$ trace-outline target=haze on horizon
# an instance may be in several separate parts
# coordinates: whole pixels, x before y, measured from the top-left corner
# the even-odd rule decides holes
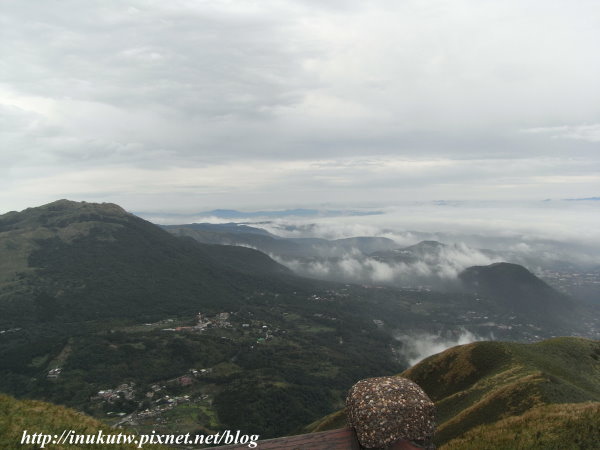
[[[3,2],[0,23],[0,213],[43,204],[60,198],[117,203],[132,211],[202,211],[214,208],[268,209],[331,205],[389,207],[414,201],[455,200],[511,205],[518,200],[537,204],[545,199],[585,198],[598,196],[600,184],[600,90],[596,89],[600,71],[600,5],[596,2],[494,2],[429,0],[424,2],[287,0],[258,2],[194,1],[93,1],[33,2]],[[540,224],[575,235],[598,224],[598,202],[576,207],[557,202],[541,216],[524,207],[501,206],[512,223]],[[443,213],[438,220],[470,221],[470,227],[490,225],[472,207],[469,214]],[[502,229],[502,216],[492,214],[495,228]]]

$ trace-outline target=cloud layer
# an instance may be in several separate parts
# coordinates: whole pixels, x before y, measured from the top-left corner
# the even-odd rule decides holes
[[[391,257],[366,256],[357,251],[351,251],[340,257],[309,260],[304,260],[284,258],[274,255],[269,255],[298,274],[310,277],[358,283],[379,284],[389,284],[403,286],[431,285],[436,286],[455,282],[459,273],[468,267],[476,265],[485,265],[502,261],[500,257],[489,256],[476,249],[471,248],[462,243],[443,247],[437,252],[423,255],[412,261],[396,261]]]
[[[246,2],[176,0],[169,2],[128,0],[42,2],[25,1],[3,3],[0,30],[2,61],[0,68],[0,200],[3,211],[49,202],[59,197],[117,202],[129,209],[202,210],[214,207],[258,207],[380,201],[389,205],[400,199],[437,199],[562,198],[595,196],[600,179],[598,144],[600,55],[595,48],[600,36],[596,21],[600,8],[596,2],[492,2],[427,0],[423,2],[293,0]]]

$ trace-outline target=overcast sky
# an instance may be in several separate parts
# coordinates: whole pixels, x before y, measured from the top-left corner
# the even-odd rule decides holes
[[[0,1],[0,213],[61,199],[117,202],[129,210],[200,211],[217,207],[244,209],[331,205],[393,205],[406,200],[495,200],[593,197],[600,195],[600,3],[596,1],[459,0],[445,1],[292,0],[46,1]]]

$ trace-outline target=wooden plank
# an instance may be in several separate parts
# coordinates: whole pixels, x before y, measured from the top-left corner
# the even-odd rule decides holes
[[[352,429],[347,428],[322,432],[291,436],[259,441],[257,443],[256,449],[312,450],[360,450],[361,448]],[[249,449],[248,444],[243,445],[239,444],[218,447],[214,447],[222,450],[229,449],[234,450]]]

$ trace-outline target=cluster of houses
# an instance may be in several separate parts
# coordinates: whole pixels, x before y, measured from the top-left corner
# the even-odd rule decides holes
[[[191,375],[197,378],[204,375],[208,375],[208,374],[212,373],[213,369],[211,368],[195,369],[193,367],[190,371]]]
[[[50,370],[49,371],[47,375],[47,378],[51,380],[56,379],[59,377],[62,371],[62,368],[58,367]]]
[[[337,321],[339,319],[337,318],[326,314],[318,313],[314,313],[313,316],[318,318],[325,319],[333,321]]]
[[[122,398],[126,400],[133,400],[135,395],[135,385],[134,381],[129,383],[124,383],[118,386],[114,389],[110,389],[102,390],[98,391],[97,395],[91,398],[94,400],[100,400],[105,401],[109,403],[113,403],[118,400]]]
[[[316,294],[314,294],[307,298],[311,301],[319,302],[328,301],[326,302],[334,301],[334,299],[330,297],[320,296]]]
[[[205,368],[199,369],[191,368],[189,370],[189,374],[185,374],[175,378],[167,381],[168,384],[173,384],[185,387],[192,385],[195,381],[195,379],[212,373],[213,369],[211,368]]]
[[[168,395],[165,391],[168,385],[177,385],[186,387],[191,385],[197,381],[195,379],[212,373],[213,368],[204,368],[200,369],[190,368],[188,372],[180,376],[163,382],[163,385],[157,383],[150,386],[150,390],[145,395],[146,399],[151,400],[152,404],[149,408],[129,414],[116,424],[118,426],[129,425],[127,426],[138,425],[143,421],[151,420],[155,424],[164,423],[165,419],[161,416],[164,412],[168,411],[181,404],[190,403],[205,403],[212,404],[212,399],[206,394],[201,394],[194,398],[189,395]],[[134,397],[134,383],[125,383],[114,389],[99,391],[97,396],[92,399],[103,400],[110,402],[115,400],[122,394],[129,399]],[[124,413],[107,413],[107,415],[124,415]]]
[[[193,331],[202,332],[209,328],[231,328],[232,326],[229,320],[230,316],[230,312],[223,312],[219,313],[212,317],[210,317],[200,312],[196,315],[197,321],[196,325],[190,326],[180,326],[173,328],[164,328],[163,331]]]
[[[10,333],[15,332],[22,330],[22,328],[10,328],[12,329],[0,330],[0,334]]]
[[[162,395],[154,401],[154,405],[141,411],[137,411],[129,415],[115,425],[118,426],[137,426],[143,423],[148,424],[148,420],[154,426],[167,423],[167,419],[161,415],[181,404],[202,403],[208,402],[209,405],[213,402],[206,393],[194,399],[189,395],[176,396]]]

